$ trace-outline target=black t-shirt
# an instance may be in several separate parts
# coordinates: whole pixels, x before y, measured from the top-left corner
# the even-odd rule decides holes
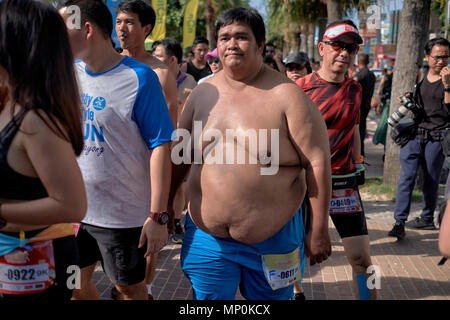
[[[450,112],[448,107],[443,103],[444,97],[444,87],[442,81],[440,80],[430,83],[426,76],[420,86],[420,93],[425,113],[423,121],[419,125],[419,127],[430,130],[437,129],[441,129],[449,127],[450,121]]]
[[[212,74],[212,72],[208,64],[205,65],[205,68],[201,69],[196,68],[192,62],[193,61],[189,61],[188,60],[186,73],[191,74],[197,82],[202,78]]]
[[[373,95],[375,84],[376,79],[374,74],[366,67],[365,67],[358,72],[356,76],[357,80],[360,84],[362,88],[361,109],[364,110],[368,110],[370,109],[370,105],[371,99]]]

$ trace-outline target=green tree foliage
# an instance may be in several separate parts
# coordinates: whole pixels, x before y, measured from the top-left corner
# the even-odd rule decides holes
[[[316,24],[320,18],[326,18],[327,14],[326,7],[326,0],[265,0],[265,4],[267,8],[268,15],[267,24],[267,38],[281,48],[283,40],[284,40],[286,31],[291,32],[301,24],[306,24],[311,23]],[[369,4],[368,0],[359,1],[353,0],[342,0],[343,15],[352,10],[365,10]]]
[[[432,0],[431,3],[431,11],[435,12],[438,16],[442,26],[443,27],[445,26],[446,12],[446,0]]]

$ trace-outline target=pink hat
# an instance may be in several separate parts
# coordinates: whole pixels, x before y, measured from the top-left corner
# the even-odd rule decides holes
[[[210,60],[217,59],[218,57],[218,51],[216,47],[214,50],[207,53],[204,58],[206,60]]]

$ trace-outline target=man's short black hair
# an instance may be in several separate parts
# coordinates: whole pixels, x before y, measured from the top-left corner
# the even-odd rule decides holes
[[[440,45],[445,46],[450,49],[450,43],[447,39],[443,38],[436,38],[429,40],[425,45],[425,51],[426,55],[430,55],[433,47],[436,45]]]
[[[275,46],[272,42],[268,42],[265,44],[267,48],[267,46],[270,46],[275,47]]]
[[[61,7],[65,7],[76,6],[80,9],[81,21],[83,24],[88,21],[96,25],[103,33],[105,38],[110,39],[113,29],[113,21],[112,16],[110,11],[104,2],[100,0],[64,0],[60,6]]]
[[[203,36],[197,36],[194,40],[192,47],[193,47],[193,48],[197,46],[197,44],[204,43],[207,45],[209,45],[209,41]]]
[[[165,38],[159,41],[155,41],[153,45],[154,50],[157,46],[162,45],[163,46],[167,56],[175,56],[177,60],[178,65],[182,62],[182,50],[181,46],[179,42],[172,38]]]
[[[243,22],[249,25],[255,38],[258,45],[260,45],[265,42],[265,27],[264,22],[261,16],[257,11],[253,9],[249,9],[241,7],[235,7],[237,8],[232,8],[225,11],[222,14],[219,18],[216,25],[216,41],[218,36],[218,33],[221,27],[234,23],[239,22]]]
[[[125,0],[120,2],[116,9],[116,13],[125,12],[129,12],[137,14],[142,27],[148,25],[152,26],[150,30],[149,34],[145,35],[147,36],[151,33],[155,25],[156,19],[156,14],[153,8],[143,0]]]
[[[359,58],[358,56],[358,61],[362,63],[366,66],[368,66],[369,62],[369,55],[367,54],[360,54]]]

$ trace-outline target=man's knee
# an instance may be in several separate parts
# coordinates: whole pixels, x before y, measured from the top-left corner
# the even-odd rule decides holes
[[[354,272],[358,274],[364,274],[367,272],[367,268],[372,264],[371,262],[369,244],[369,240],[367,235],[361,235],[363,236],[358,236],[346,238],[343,239],[344,246],[347,258]]]
[[[367,271],[368,267],[372,264],[371,261],[370,256],[368,253],[360,252],[354,252],[347,255],[349,262],[352,267],[354,272],[358,274],[365,274]]]

